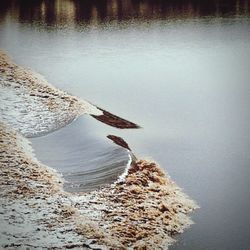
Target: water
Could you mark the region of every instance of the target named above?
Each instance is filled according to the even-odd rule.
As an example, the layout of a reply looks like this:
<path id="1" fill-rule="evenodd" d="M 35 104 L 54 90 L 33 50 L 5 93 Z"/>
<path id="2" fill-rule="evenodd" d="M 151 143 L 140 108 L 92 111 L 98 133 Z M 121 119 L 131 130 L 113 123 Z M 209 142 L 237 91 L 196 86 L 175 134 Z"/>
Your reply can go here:
<path id="1" fill-rule="evenodd" d="M 43 74 L 52 84 L 90 101 L 116 114 L 140 124 L 144 129 L 123 131 L 109 127 L 90 118 L 77 121 L 55 134 L 51 134 L 60 145 L 59 155 L 52 155 L 50 159 L 45 159 L 50 148 L 54 148 L 55 139 L 38 138 L 33 140 L 41 160 L 59 163 L 64 158 L 67 164 L 77 166 L 89 155 L 96 159 L 94 150 L 97 146 L 89 147 L 93 154 L 84 153 L 83 158 L 79 158 L 78 146 L 83 144 L 84 132 L 80 133 L 81 137 L 74 139 L 81 128 L 88 132 L 88 145 L 92 141 L 107 153 L 114 149 L 105 138 L 109 133 L 124 137 L 137 156 L 154 158 L 184 190 L 199 203 L 201 209 L 193 214 L 193 218 L 196 224 L 178 238 L 178 242 L 170 249 L 249 249 L 250 242 L 249 227 L 250 220 L 249 215 L 250 205 L 249 198 L 250 178 L 249 163 L 250 81 L 249 61 L 250 55 L 250 1 L 237 1 L 107 1 L 42 1 L 0 1 L 0 46 L 12 55 L 18 63 L 29 67 Z M 62 142 L 61 133 L 67 136 L 67 145 L 76 150 L 76 156 L 68 157 L 69 151 Z M 62 159 L 62 149 L 65 154 Z"/>
<path id="2" fill-rule="evenodd" d="M 96 189 L 109 183 L 114 183 L 125 170 L 131 159 L 130 157 L 131 153 L 125 148 L 116 146 L 112 141 L 104 138 L 100 138 L 91 130 L 92 124 L 96 121 L 92 121 L 86 117 L 81 117 L 76 121 L 69 125 L 55 132 L 39 138 L 35 138 L 31 139 L 33 147 L 38 158 L 42 160 L 43 163 L 56 169 L 62 174 L 65 181 L 64 188 L 66 191 L 73 192 L 91 191 Z"/>

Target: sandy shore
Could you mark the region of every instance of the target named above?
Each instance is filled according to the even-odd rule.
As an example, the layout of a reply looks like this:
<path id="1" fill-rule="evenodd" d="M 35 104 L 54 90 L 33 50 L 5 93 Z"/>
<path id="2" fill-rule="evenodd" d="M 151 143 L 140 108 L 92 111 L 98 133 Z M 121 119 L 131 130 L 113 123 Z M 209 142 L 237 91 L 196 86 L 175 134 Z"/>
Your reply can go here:
<path id="1" fill-rule="evenodd" d="M 110 113 L 84 100 L 80 99 L 54 87 L 50 84 L 39 74 L 15 64 L 7 54 L 0 50 L 0 93 L 1 107 L 0 120 L 5 122 L 27 137 L 41 136 L 65 126 L 81 115 L 86 114 L 90 115 L 96 119 L 109 125 L 120 128 L 137 128 L 138 125 Z"/>
<path id="2" fill-rule="evenodd" d="M 81 249 L 164 249 L 174 242 L 173 236 L 193 224 L 187 215 L 197 207 L 195 202 L 188 198 L 180 189 L 162 170 L 156 163 L 142 160 L 137 160 L 133 162 L 122 180 L 106 187 L 89 193 L 73 194 L 68 193 L 63 190 L 63 181 L 59 174 L 51 168 L 40 163 L 32 153 L 32 147 L 26 137 L 50 132 L 63 126 L 83 113 L 88 113 L 97 116 L 103 116 L 102 110 L 94 106 L 55 88 L 29 70 L 24 69 L 11 62 L 7 56 L 1 53 L 0 72 L 1 99 L 0 148 L 1 153 L 0 162 L 0 248 L 17 249 L 51 248 L 56 249 L 72 248 Z M 119 118 L 108 113 L 108 118 L 112 117 L 112 122 Z"/>

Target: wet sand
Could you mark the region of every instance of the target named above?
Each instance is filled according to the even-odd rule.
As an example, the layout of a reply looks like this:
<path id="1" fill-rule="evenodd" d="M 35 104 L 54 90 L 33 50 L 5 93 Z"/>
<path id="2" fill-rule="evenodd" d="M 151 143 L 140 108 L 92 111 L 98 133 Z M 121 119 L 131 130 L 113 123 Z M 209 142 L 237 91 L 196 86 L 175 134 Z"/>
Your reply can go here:
<path id="1" fill-rule="evenodd" d="M 2 225 L 0 233 L 1 243 L 1 248 L 13 249 L 20 248 L 78 248 L 125 249 L 161 249 L 165 248 L 174 242 L 173 237 L 192 224 L 188 214 L 198 207 L 195 202 L 188 198 L 157 164 L 151 161 L 133 159 L 125 172 L 115 183 L 91 192 L 74 194 L 63 191 L 63 178 L 53 169 L 40 163 L 33 154 L 31 145 L 25 137 L 42 135 L 64 126 L 78 116 L 84 113 L 102 117 L 108 114 L 112 122 L 106 122 L 112 126 L 115 119 L 126 124 L 134 124 L 113 115 L 94 106 L 55 88 L 29 70 L 20 67 L 11 62 L 7 56 L 2 53 L 0 66 L 1 74 L 1 90 L 2 95 L 0 132 L 1 136 L 0 146 L 1 150 L 0 180 L 1 200 L 0 220 Z M 111 136 L 112 140 L 129 148 L 128 144 L 118 137 Z M 12 108 L 14 113 L 10 115 Z"/>

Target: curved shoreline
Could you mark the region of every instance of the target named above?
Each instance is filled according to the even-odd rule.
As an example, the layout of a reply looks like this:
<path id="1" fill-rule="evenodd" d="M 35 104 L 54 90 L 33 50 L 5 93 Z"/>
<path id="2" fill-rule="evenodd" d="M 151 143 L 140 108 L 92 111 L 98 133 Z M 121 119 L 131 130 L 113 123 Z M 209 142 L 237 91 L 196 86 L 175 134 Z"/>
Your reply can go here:
<path id="1" fill-rule="evenodd" d="M 0 120 L 4 121 L 27 137 L 34 137 L 44 135 L 65 126 L 81 115 L 88 114 L 100 121 L 109 125 L 119 128 L 140 128 L 137 124 L 130 122 L 75 96 L 70 95 L 67 93 L 54 87 L 45 80 L 44 77 L 39 74 L 15 64 L 7 54 L 0 50 L 0 71 L 1 75 L 0 80 L 0 89 L 1 107 Z"/>
<path id="2" fill-rule="evenodd" d="M 65 192 L 62 185 L 63 181 L 58 173 L 51 168 L 40 163 L 32 154 L 32 149 L 28 140 L 24 137 L 38 135 L 43 132 L 44 127 L 27 124 L 28 127 L 19 126 L 33 119 L 37 119 L 35 123 L 39 125 L 39 121 L 48 118 L 49 132 L 53 131 L 53 126 L 60 124 L 59 119 L 63 116 L 65 126 L 65 117 L 72 117 L 73 119 L 84 112 L 96 115 L 100 115 L 100 110 L 91 107 L 88 111 L 81 101 L 49 85 L 44 81 L 41 85 L 40 78 L 33 78 L 33 73 L 13 64 L 8 63 L 7 57 L 2 54 L 1 58 L 1 89 L 22 89 L 21 95 L 16 95 L 19 104 L 27 100 L 21 117 L 7 116 L 8 111 L 13 107 L 13 97 L 6 97 L 4 104 L 1 116 L 0 129 L 1 138 L 0 145 L 1 152 L 0 167 L 0 222 L 2 226 L 0 232 L 1 241 L 0 248 L 16 249 L 16 247 L 43 248 L 74 248 L 87 249 L 97 247 L 103 249 L 163 249 L 174 242 L 173 236 L 181 232 L 193 223 L 187 215 L 198 207 L 195 202 L 188 198 L 175 183 L 173 183 L 170 179 L 156 163 L 142 160 L 137 160 L 131 164 L 123 178 L 111 185 L 89 193 L 72 194 Z M 111 114 L 111 121 L 115 121 L 118 117 Z M 29 96 L 35 97 L 36 102 L 30 101 Z M 29 108 L 31 113 L 24 109 Z M 120 120 L 126 124 L 126 120 Z M 51 109 L 47 107 L 51 104 Z"/>

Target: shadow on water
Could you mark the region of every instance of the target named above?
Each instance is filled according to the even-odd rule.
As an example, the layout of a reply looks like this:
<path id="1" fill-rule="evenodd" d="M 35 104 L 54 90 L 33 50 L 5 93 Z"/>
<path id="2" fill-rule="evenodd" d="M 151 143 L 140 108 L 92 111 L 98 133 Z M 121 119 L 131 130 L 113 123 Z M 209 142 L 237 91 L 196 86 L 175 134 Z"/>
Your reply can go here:
<path id="1" fill-rule="evenodd" d="M 66 191 L 73 192 L 91 191 L 107 184 L 112 183 L 117 180 L 119 176 L 123 173 L 130 160 L 130 152 L 124 148 L 116 145 L 107 139 L 101 138 L 93 134 L 94 126 L 87 117 L 81 117 L 69 125 L 57 131 L 44 136 L 31 139 L 34 150 L 37 157 L 41 162 L 51 167 L 55 168 L 58 172 L 62 174 L 65 181 L 64 187 Z"/>
<path id="2" fill-rule="evenodd" d="M 94 23 L 95 25 L 111 21 L 120 21 L 134 19 L 147 19 L 147 20 L 159 18 L 163 19 L 170 18 L 176 19 L 199 18 L 208 16 L 213 17 L 217 17 L 228 16 L 232 17 L 243 16 L 249 16 L 250 12 L 250 5 L 248 0 L 219 0 L 215 1 L 205 0 L 177 0 L 179 1 L 171 0 L 158 0 L 154 1 L 150 0 L 39 0 L 35 1 L 31 0 L 16 0 L 10 1 L 4 0 L 0 2 L 0 16 L 3 18 L 8 15 L 20 22 L 33 23 L 39 23 L 43 26 L 53 26 L 76 25 L 82 23 Z"/>

